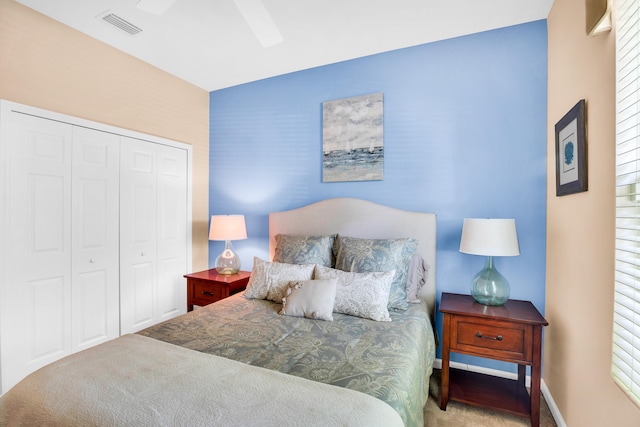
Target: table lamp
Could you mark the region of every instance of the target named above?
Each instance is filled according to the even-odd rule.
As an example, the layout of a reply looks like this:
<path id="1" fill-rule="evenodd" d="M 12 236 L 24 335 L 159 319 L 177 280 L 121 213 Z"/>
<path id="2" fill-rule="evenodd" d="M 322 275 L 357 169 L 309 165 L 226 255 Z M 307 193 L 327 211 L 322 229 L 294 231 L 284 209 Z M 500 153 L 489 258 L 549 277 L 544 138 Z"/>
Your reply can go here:
<path id="1" fill-rule="evenodd" d="M 494 256 L 516 256 L 520 255 L 515 223 L 515 219 L 489 219 L 467 218 L 463 222 L 462 234 L 459 251 L 463 253 L 486 256 L 485 266 L 473 279 L 471 287 L 471 294 L 476 301 L 485 305 L 498 306 L 503 304 L 509 299 L 510 289 L 509 284 L 505 277 L 496 270 L 493 259 Z"/>
<path id="2" fill-rule="evenodd" d="M 219 274 L 227 275 L 236 274 L 240 269 L 241 264 L 240 259 L 232 249 L 231 240 L 241 240 L 247 238 L 246 226 L 244 215 L 212 215 L 211 220 L 209 234 L 209 240 L 218 241 L 225 241 L 225 248 L 220 255 L 216 258 L 215 267 Z"/>

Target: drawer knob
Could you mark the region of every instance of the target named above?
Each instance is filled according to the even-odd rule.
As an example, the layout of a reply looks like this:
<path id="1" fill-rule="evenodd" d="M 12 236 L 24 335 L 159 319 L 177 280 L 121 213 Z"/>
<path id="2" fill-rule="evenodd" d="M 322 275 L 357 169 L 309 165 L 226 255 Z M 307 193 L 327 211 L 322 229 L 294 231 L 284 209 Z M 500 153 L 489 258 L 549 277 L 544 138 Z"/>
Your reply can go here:
<path id="1" fill-rule="evenodd" d="M 502 335 L 498 335 L 494 337 L 488 336 L 483 335 L 481 332 L 476 332 L 475 336 L 479 338 L 493 340 L 502 341 L 503 339 Z"/>
<path id="2" fill-rule="evenodd" d="M 206 291 L 202 291 L 203 296 L 204 295 L 213 297 L 214 296 L 214 292 Z"/>

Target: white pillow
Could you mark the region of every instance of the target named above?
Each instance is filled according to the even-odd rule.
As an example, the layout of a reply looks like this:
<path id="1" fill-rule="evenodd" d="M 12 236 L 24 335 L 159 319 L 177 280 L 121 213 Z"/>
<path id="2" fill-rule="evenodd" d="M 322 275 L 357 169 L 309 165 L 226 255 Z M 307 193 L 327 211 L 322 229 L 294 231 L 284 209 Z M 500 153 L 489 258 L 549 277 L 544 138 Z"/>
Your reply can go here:
<path id="1" fill-rule="evenodd" d="M 306 280 L 312 279 L 314 268 L 314 264 L 297 264 L 299 265 L 272 262 L 268 262 L 254 256 L 254 263 L 251 276 L 244 294 L 246 298 L 257 299 L 265 299 L 281 303 L 285 292 L 291 281 Z"/>
<path id="2" fill-rule="evenodd" d="M 304 317 L 329 321 L 333 321 L 332 312 L 334 307 L 336 292 L 337 279 L 325 279 L 321 280 L 309 280 L 292 282 L 286 290 L 285 295 L 282 299 L 283 306 L 280 314 L 298 317 Z"/>
<path id="3" fill-rule="evenodd" d="M 395 270 L 384 272 L 376 272 L 364 273 L 346 272 L 322 266 L 315 265 L 314 279 L 337 278 L 337 283 L 334 312 L 341 313 L 378 321 L 391 321 L 387 306 L 389 299 L 391 284 L 395 274 Z"/>

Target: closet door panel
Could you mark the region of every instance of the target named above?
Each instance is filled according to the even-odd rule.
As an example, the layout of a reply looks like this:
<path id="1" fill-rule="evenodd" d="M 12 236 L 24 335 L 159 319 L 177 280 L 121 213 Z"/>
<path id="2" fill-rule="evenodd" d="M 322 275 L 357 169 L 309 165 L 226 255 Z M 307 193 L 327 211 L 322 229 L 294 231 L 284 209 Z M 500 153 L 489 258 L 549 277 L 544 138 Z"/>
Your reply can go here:
<path id="1" fill-rule="evenodd" d="M 119 136 L 97 130 L 80 127 L 73 127 L 73 165 L 72 238 L 73 246 L 72 269 L 72 309 L 73 327 L 72 351 L 78 351 L 119 336 Z"/>
<path id="2" fill-rule="evenodd" d="M 121 140 L 121 161 L 120 184 L 121 205 L 120 244 L 120 273 L 121 334 L 135 332 L 156 323 L 157 313 L 157 217 L 156 213 L 157 197 L 157 155 L 156 144 L 124 137 Z"/>
<path id="3" fill-rule="evenodd" d="M 9 117 L 8 141 L 3 141 L 8 152 L 7 227 L 7 282 L 4 289 L 5 300 L 1 302 L 2 320 L 1 324 L 2 380 L 3 390 L 8 389 L 28 373 L 69 353 L 71 346 L 71 317 L 70 313 L 71 281 L 70 261 L 71 253 L 71 157 L 72 129 L 70 125 L 12 112 Z"/>
<path id="4" fill-rule="evenodd" d="M 66 344 L 68 340 L 66 316 L 61 316 L 62 311 L 70 306 L 66 300 L 65 283 L 62 277 L 52 277 L 39 280 L 33 280 L 28 282 L 29 299 L 25 301 L 25 305 L 40 308 L 31 312 L 30 320 L 33 337 L 29 351 L 31 362 L 39 366 L 39 361 L 51 359 L 55 360 L 69 352 Z"/>
<path id="5" fill-rule="evenodd" d="M 72 338 L 73 352 L 81 350 L 119 336 L 119 322 L 114 323 L 110 320 L 115 314 L 118 318 L 117 305 L 115 312 L 108 302 L 112 291 L 109 287 L 109 272 L 105 269 L 98 269 L 75 274 L 73 285 L 72 312 L 73 319 Z M 113 334 L 114 325 L 117 332 Z"/>
<path id="6" fill-rule="evenodd" d="M 156 281 L 155 268 L 155 261 L 151 260 L 148 262 L 140 261 L 131 265 L 131 280 L 124 285 L 127 289 L 126 296 L 130 300 L 126 305 L 131 311 L 128 317 L 130 319 L 128 328 L 125 333 L 133 332 L 155 324 L 155 309 L 156 305 L 155 300 L 156 291 L 155 286 Z M 123 326 L 127 323 L 128 322 L 123 322 Z"/>
<path id="7" fill-rule="evenodd" d="M 188 273 L 186 248 L 187 244 L 187 194 L 188 190 L 187 169 L 187 152 L 183 149 L 166 146 L 158 146 L 158 153 L 159 166 L 158 175 L 158 261 L 159 265 L 158 276 L 158 288 L 159 322 L 186 312 L 186 284 L 183 276 Z"/>

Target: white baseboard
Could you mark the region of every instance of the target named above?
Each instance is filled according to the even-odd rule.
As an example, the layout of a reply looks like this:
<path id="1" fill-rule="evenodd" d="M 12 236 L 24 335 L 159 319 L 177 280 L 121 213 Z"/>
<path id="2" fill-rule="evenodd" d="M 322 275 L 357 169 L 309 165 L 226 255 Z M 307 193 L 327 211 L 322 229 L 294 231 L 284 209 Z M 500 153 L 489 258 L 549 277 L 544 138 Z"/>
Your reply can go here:
<path id="1" fill-rule="evenodd" d="M 465 364 L 451 361 L 449 366 L 452 368 L 474 372 L 510 379 L 517 379 L 517 373 L 513 373 L 499 370 L 486 368 L 474 365 Z M 552 415 L 558 427 L 567 427 L 567 426 L 543 378 L 541 381 L 541 391 L 548 405 Z M 442 359 L 435 359 L 433 367 L 437 369 L 442 369 Z M 527 387 L 530 387 L 531 378 L 528 374 L 525 381 Z"/>
<path id="2" fill-rule="evenodd" d="M 552 415 L 558 427 L 568 427 L 562 416 L 559 409 L 556 404 L 544 380 L 541 380 L 541 391 L 548 405 Z"/>

